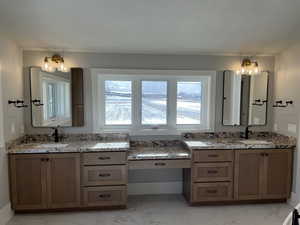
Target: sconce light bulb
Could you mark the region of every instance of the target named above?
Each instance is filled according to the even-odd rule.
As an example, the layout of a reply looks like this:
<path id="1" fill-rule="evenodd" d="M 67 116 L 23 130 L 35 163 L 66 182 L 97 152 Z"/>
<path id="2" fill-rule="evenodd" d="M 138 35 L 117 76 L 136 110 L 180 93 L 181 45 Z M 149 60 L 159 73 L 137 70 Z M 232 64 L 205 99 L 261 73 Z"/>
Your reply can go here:
<path id="1" fill-rule="evenodd" d="M 241 70 L 242 73 L 245 73 L 245 69 L 243 67 Z"/>

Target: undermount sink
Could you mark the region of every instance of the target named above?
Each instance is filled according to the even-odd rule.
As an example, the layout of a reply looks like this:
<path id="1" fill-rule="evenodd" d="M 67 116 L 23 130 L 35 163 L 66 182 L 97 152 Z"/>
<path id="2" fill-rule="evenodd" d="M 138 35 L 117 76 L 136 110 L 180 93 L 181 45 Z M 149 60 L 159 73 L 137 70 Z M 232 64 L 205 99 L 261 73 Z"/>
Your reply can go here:
<path id="1" fill-rule="evenodd" d="M 241 140 L 240 142 L 244 144 L 254 145 L 258 145 L 271 144 L 269 141 L 259 140 Z"/>
<path id="2" fill-rule="evenodd" d="M 67 146 L 68 146 L 68 144 L 58 143 L 49 143 L 45 144 L 42 144 L 37 147 L 46 148 L 63 148 Z"/>

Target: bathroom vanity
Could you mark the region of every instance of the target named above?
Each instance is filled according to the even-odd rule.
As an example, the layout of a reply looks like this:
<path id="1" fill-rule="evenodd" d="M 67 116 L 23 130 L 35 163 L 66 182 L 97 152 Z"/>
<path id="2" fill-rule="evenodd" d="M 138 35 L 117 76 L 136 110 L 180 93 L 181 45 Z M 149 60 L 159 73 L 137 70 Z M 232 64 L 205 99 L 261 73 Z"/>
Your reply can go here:
<path id="1" fill-rule="evenodd" d="M 267 137 L 246 141 L 236 138 L 219 138 L 215 137 L 205 138 L 193 137 L 197 134 L 183 135 L 183 141 L 156 141 L 145 143 L 130 143 L 128 139 L 118 140 L 96 140 L 76 141 L 60 143 L 50 143 L 32 142 L 13 146 L 8 151 L 10 162 L 11 200 L 13 209 L 18 212 L 48 210 L 80 209 L 126 207 L 127 199 L 128 169 L 150 169 L 183 168 L 183 194 L 191 205 L 197 204 L 233 202 L 240 203 L 247 201 L 263 202 L 268 201 L 284 201 L 289 198 L 291 186 L 292 164 L 292 158 L 295 141 L 283 136 L 273 134 Z"/>

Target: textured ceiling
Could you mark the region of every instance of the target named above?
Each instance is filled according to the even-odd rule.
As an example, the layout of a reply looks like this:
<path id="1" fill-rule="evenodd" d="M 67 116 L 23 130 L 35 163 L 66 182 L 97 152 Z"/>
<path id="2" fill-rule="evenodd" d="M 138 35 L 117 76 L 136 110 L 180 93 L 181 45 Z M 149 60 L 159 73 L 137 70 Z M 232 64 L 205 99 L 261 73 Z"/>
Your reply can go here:
<path id="1" fill-rule="evenodd" d="M 149 0 L 22 0 L 0 0 L 0 31 L 4 32 L 26 49 L 56 49 L 74 51 L 85 51 L 119 53 L 198 54 L 276 54 L 300 37 L 300 0 L 294 0 Z"/>

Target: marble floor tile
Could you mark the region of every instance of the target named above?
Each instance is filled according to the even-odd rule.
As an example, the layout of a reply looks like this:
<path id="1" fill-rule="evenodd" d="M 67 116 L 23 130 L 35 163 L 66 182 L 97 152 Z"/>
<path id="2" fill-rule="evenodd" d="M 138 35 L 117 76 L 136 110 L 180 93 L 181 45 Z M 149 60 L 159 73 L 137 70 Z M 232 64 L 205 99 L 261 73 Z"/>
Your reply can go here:
<path id="1" fill-rule="evenodd" d="M 274 204 L 257 204 L 218 206 L 203 206 L 189 207 L 181 195 L 162 195 L 160 196 L 135 196 L 129 198 L 128 208 L 124 210 L 100 211 L 70 212 L 54 213 L 32 214 L 16 214 L 7 225 L 281 225 L 285 218 L 293 208 L 287 204 L 280 203 Z"/>

